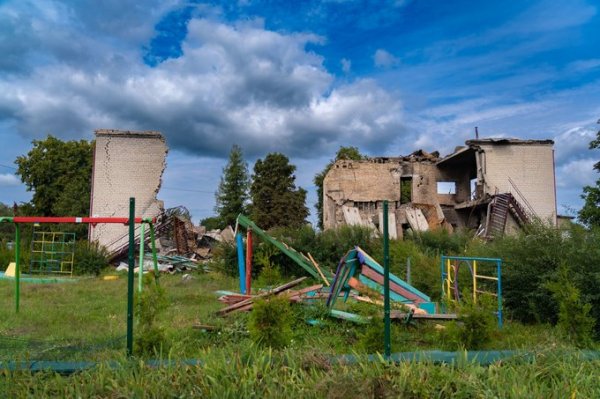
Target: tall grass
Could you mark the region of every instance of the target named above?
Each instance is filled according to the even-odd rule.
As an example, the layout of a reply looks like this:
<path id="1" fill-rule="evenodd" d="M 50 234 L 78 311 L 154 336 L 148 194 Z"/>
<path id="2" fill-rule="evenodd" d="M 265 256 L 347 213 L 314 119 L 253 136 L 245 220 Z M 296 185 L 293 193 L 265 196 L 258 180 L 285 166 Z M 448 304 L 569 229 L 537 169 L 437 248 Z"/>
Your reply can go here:
<path id="1" fill-rule="evenodd" d="M 390 364 L 382 360 L 351 365 L 334 365 L 318 353 L 276 352 L 251 348 L 240 351 L 218 351 L 206 350 L 202 355 L 203 364 L 199 366 L 174 365 L 157 368 L 151 368 L 135 362 L 123 362 L 118 368 L 112 369 L 105 365 L 67 377 L 49 373 L 30 374 L 26 372 L 5 373 L 0 380 L 0 390 L 8 397 L 161 397 L 249 398 L 254 397 L 279 398 L 287 397 L 318 398 L 347 398 L 352 397 L 401 398 L 526 398 L 595 398 L 600 396 L 597 371 L 600 361 L 581 361 L 577 355 L 563 356 L 540 353 L 533 362 L 512 360 L 485 367 L 463 361 L 453 365 L 436 365 L 429 363 L 410 363 Z"/>

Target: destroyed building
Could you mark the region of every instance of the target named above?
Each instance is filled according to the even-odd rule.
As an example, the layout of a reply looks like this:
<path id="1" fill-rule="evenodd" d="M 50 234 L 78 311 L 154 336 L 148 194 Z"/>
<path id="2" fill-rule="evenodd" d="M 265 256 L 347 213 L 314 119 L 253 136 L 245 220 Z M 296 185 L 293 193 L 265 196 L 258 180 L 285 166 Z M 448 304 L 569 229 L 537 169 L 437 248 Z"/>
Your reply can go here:
<path id="1" fill-rule="evenodd" d="M 158 131 L 129 131 L 96 129 L 90 208 L 90 215 L 94 217 L 129 217 L 129 197 L 136 198 L 135 213 L 137 217 L 153 218 L 162 213 L 164 207 L 163 202 L 156 198 L 161 185 L 162 174 L 166 166 L 166 157 L 168 150 L 165 140 Z M 90 226 L 89 237 L 90 241 L 96 241 L 111 253 L 128 244 L 128 226 L 116 224 L 99 224 Z"/>
<path id="2" fill-rule="evenodd" d="M 382 230 L 383 200 L 389 201 L 388 224 L 391 238 L 401 238 L 408 230 L 419 231 L 441 228 L 451 230 L 464 227 L 477 230 L 478 235 L 489 238 L 501 234 L 514 232 L 524 224 L 538 218 L 555 226 L 557 222 L 553 140 L 523 140 L 502 138 L 469 140 L 451 154 L 441 158 L 437 152 L 430 153 L 420 150 L 403 157 L 379 157 L 362 160 L 338 160 L 331 168 L 325 177 L 323 187 L 323 225 L 326 230 L 344 224 L 369 226 Z"/>

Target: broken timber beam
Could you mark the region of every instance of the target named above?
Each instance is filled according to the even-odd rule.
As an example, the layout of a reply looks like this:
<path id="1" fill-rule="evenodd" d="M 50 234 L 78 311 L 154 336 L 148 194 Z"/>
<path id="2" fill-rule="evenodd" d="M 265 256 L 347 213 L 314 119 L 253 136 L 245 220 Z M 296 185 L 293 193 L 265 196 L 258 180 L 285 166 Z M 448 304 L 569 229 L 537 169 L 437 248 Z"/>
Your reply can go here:
<path id="1" fill-rule="evenodd" d="M 314 259 L 310 253 L 308 253 L 308 257 L 310 261 L 314 266 L 317 271 L 325 283 L 329 288 L 330 284 L 326 277 L 325 277 L 318 264 Z"/>
<path id="2" fill-rule="evenodd" d="M 301 277 L 301 278 L 294 280 L 267 292 L 260 294 L 248 299 L 242 301 L 217 311 L 217 314 L 222 315 L 238 310 L 244 310 L 243 308 L 247 307 L 247 305 L 251 305 L 255 299 L 262 298 L 278 294 L 296 286 L 303 282 L 307 277 Z"/>
<path id="3" fill-rule="evenodd" d="M 438 320 L 442 321 L 445 320 L 454 320 L 458 319 L 457 314 L 420 314 L 414 313 L 412 316 L 413 319 L 417 319 Z M 408 315 L 408 313 L 400 311 L 396 311 L 392 310 L 390 313 L 391 319 L 405 319 Z"/>

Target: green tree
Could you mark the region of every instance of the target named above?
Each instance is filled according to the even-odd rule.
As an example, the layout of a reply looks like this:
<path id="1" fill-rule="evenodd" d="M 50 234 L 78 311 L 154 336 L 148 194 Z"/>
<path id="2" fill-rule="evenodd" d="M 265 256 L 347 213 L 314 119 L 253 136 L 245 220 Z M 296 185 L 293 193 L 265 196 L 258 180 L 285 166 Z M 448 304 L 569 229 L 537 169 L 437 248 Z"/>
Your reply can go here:
<path id="1" fill-rule="evenodd" d="M 5 241 L 12 241 L 14 238 L 14 224 L 5 222 L 0 224 L 0 244 Z M 0 217 L 9 217 L 14 216 L 13 208 L 5 204 L 0 202 Z"/>
<path id="2" fill-rule="evenodd" d="M 600 226 L 600 179 L 598 179 L 595 186 L 585 186 L 583 189 L 583 193 L 581 197 L 585 200 L 584 204 L 578 215 L 579 220 L 583 223 L 589 226 Z M 600 149 L 600 130 L 597 133 L 596 139 L 590 142 L 589 149 Z M 594 169 L 600 173 L 600 161 L 594 164 Z M 598 123 L 600 123 L 599 119 Z"/>
<path id="3" fill-rule="evenodd" d="M 253 181 L 251 185 L 251 214 L 253 219 L 261 228 L 268 229 L 275 227 L 295 227 L 303 225 L 309 212 L 305 204 L 306 200 L 306 189 L 296 188 L 294 172 L 297 167 L 290 164 L 288 158 L 280 153 L 270 153 L 262 160 L 257 160 L 254 169 Z"/>
<path id="4" fill-rule="evenodd" d="M 313 181 L 317 188 L 317 202 L 315 206 L 318 216 L 318 225 L 320 229 L 323 229 L 323 185 L 324 179 L 327 173 L 337 160 L 360 160 L 365 158 L 360 152 L 357 147 L 347 146 L 349 147 L 340 146 L 340 147 L 336 154 L 335 159 L 330 161 L 325 168 L 314 177 Z"/>
<path id="5" fill-rule="evenodd" d="M 229 161 L 223 170 L 223 174 L 216 195 L 216 205 L 215 210 L 220 220 L 221 227 L 234 224 L 238 214 L 245 212 L 245 208 L 249 197 L 248 191 L 250 183 L 247 163 L 244 161 L 242 151 L 239 146 L 234 145 L 231 150 L 229 156 Z"/>
<path id="6" fill-rule="evenodd" d="M 31 202 L 30 202 L 36 215 L 43 216 L 74 216 L 87 215 L 89 211 L 93 152 L 93 143 L 84 140 L 76 141 L 63 141 L 50 135 L 45 140 L 33 140 L 33 148 L 25 155 L 17 157 L 15 162 L 18 167 L 17 172 L 28 191 L 34 191 Z"/>

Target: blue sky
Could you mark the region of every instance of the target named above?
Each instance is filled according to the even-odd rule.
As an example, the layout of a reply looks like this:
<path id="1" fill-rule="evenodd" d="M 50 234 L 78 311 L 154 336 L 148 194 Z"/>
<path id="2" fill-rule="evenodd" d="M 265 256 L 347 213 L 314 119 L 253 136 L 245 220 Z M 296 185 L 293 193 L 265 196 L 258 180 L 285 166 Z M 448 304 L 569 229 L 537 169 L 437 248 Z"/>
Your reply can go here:
<path id="1" fill-rule="evenodd" d="M 0 138 L 0 202 L 27 201 L 30 197 L 14 174 L 14 158 L 28 151 L 31 140 L 53 134 L 64 139 L 91 139 L 96 128 L 161 130 L 171 150 L 160 196 L 168 206 L 186 205 L 197 220 L 212 214 L 215 191 L 231 145 L 241 144 L 250 164 L 270 151 L 284 152 L 297 166 L 297 183 L 308 190 L 311 209 L 316 198 L 311 179 L 343 145 L 353 145 L 370 155 L 403 155 L 420 148 L 448 153 L 472 137 L 475 125 L 483 137 L 549 138 L 555 140 L 559 213 L 568 213 L 581 207 L 581 188 L 596 181 L 592 166 L 599 156 L 587 148 L 600 124 L 600 4 L 591 0 L 550 0 L 489 2 L 425 0 L 419 1 L 227 1 L 18 1 L 0 1 Z"/>

